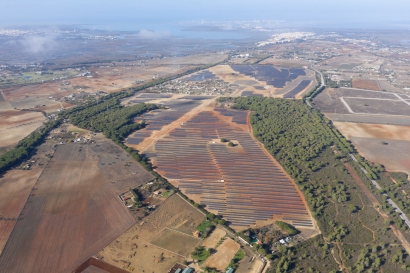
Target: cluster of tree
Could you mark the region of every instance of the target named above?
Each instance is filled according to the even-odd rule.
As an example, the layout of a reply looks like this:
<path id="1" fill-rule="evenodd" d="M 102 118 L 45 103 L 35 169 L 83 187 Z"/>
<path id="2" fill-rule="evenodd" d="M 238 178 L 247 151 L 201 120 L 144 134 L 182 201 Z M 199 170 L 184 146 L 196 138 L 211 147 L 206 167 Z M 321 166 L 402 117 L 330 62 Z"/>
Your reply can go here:
<path id="1" fill-rule="evenodd" d="M 298 230 L 292 226 L 284 222 L 280 221 L 276 221 L 275 224 L 282 230 L 286 232 L 290 235 L 294 235 L 298 233 Z"/>
<path id="2" fill-rule="evenodd" d="M 199 225 L 196 229 L 196 230 L 200 232 L 200 236 L 203 238 L 209 237 L 207 236 L 214 230 L 216 225 L 213 221 L 206 219 L 200 224 Z"/>
<path id="3" fill-rule="evenodd" d="M 369 270 L 366 272 L 373 272 L 371 269 L 378 271 L 382 262 L 381 258 L 378 252 L 378 247 L 374 245 L 372 249 L 367 248 L 363 248 L 360 252 L 356 261 L 354 264 L 354 268 L 356 272 L 365 272 L 365 270 Z"/>
<path id="4" fill-rule="evenodd" d="M 211 254 L 211 251 L 203 246 L 197 246 L 193 252 L 191 254 L 192 259 L 195 261 L 195 260 L 199 263 L 201 263 L 207 259 Z"/>
<path id="5" fill-rule="evenodd" d="M 342 225 L 336 225 L 338 224 L 334 222 L 330 222 L 332 223 L 329 223 L 329 226 L 333 227 L 333 232 L 331 232 L 328 236 L 327 240 L 331 242 L 334 241 L 341 241 L 341 239 L 349 233 L 348 228 Z"/>
<path id="6" fill-rule="evenodd" d="M 0 156 L 0 174 L 8 170 L 12 167 L 16 165 L 29 158 L 29 157 L 36 147 L 41 144 L 46 136 L 49 132 L 60 124 L 60 120 L 56 120 L 47 123 L 19 142 L 14 149 L 9 151 L 5 153 Z"/>
<path id="7" fill-rule="evenodd" d="M 306 100 L 307 98 L 309 101 L 313 101 L 311 100 L 326 88 L 327 87 L 318 85 L 317 86 L 306 94 L 305 94 L 303 98 Z"/>
<path id="8" fill-rule="evenodd" d="M 346 185 L 342 182 L 336 185 L 336 187 L 331 187 L 329 184 L 328 190 L 332 198 L 335 202 L 342 203 L 347 201 L 348 199 L 347 193 L 347 189 Z"/>
<path id="9" fill-rule="evenodd" d="M 158 108 L 158 106 L 154 104 L 148 104 L 142 103 L 126 107 L 120 105 L 117 99 L 110 100 L 111 108 L 107 107 L 104 105 L 97 105 L 89 107 L 79 111 L 77 111 L 68 115 L 70 122 L 79 127 L 98 132 L 103 132 L 105 136 L 116 142 L 120 142 L 131 133 L 145 126 L 144 122 L 138 124 L 134 122 L 133 118 L 146 112 L 154 110 Z"/>
<path id="10" fill-rule="evenodd" d="M 225 225 L 225 220 L 220 216 L 218 215 L 217 217 L 216 215 L 212 213 L 208 213 L 206 216 L 208 220 L 214 222 L 216 224 Z"/>
<path id="11" fill-rule="evenodd" d="M 318 171 L 327 162 L 315 162 L 311 160 L 317 157 L 325 148 L 330 146 L 335 142 L 334 137 L 329 128 L 325 123 L 320 115 L 301 101 L 255 97 L 241 97 L 233 99 L 235 103 L 232 108 L 237 109 L 252 110 L 251 122 L 255 137 L 263 143 L 268 151 L 277 157 L 288 174 L 294 178 L 296 182 L 300 183 L 306 180 L 310 172 Z"/>
<path id="12" fill-rule="evenodd" d="M 138 207 L 142 205 L 142 197 L 138 190 L 136 189 L 130 189 L 129 191 L 133 194 L 135 203 L 134 204 L 135 207 Z"/>

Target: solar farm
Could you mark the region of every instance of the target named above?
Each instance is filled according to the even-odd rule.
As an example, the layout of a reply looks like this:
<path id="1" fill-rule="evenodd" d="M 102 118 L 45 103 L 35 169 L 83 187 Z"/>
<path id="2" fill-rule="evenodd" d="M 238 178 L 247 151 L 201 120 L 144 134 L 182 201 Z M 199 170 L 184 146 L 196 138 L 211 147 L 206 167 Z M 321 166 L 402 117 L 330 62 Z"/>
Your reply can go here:
<path id="1" fill-rule="evenodd" d="M 272 66 L 262 65 L 231 65 L 232 69 L 242 74 L 253 77 L 260 81 L 265 81 L 268 85 L 272 85 L 276 88 L 281 88 L 285 87 L 286 83 L 296 79 L 299 76 L 305 76 L 306 74 L 304 70 L 300 68 L 288 68 L 278 69 Z"/>
<path id="2" fill-rule="evenodd" d="M 157 171 L 166 177 L 179 188 L 189 197 L 199 196 L 199 202 L 209 210 L 220 214 L 235 227 L 242 228 L 257 224 L 259 221 L 284 220 L 296 226 L 305 227 L 312 227 L 313 223 L 300 193 L 278 164 L 256 142 L 248 132 L 247 117 L 249 112 L 224 109 L 216 109 L 212 111 L 203 111 L 150 146 L 145 152 L 156 165 Z M 222 137 L 235 144 L 233 148 L 220 141 Z"/>

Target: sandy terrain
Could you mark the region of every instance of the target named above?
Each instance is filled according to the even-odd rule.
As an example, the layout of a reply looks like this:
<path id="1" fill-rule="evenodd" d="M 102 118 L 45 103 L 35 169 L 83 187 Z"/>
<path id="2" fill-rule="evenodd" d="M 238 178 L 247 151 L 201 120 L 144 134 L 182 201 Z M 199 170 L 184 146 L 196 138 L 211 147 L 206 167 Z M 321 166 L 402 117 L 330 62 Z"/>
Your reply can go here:
<path id="1" fill-rule="evenodd" d="M 157 209 L 141 220 L 118 238 L 98 253 L 97 257 L 101 258 L 105 261 L 118 267 L 123 268 L 132 272 L 143 272 L 141 271 L 160 273 L 166 272 L 177 262 L 181 263 L 185 258 L 168 250 L 159 248 L 149 243 L 154 239 L 158 237 L 164 228 L 168 227 L 186 234 L 185 236 L 192 235 L 192 231 L 204 220 L 205 216 L 178 195 L 174 194 L 159 205 Z M 185 251 L 192 252 L 196 246 L 192 246 L 192 249 L 186 249 Z M 192 223 L 196 227 L 188 229 L 185 227 L 190 227 Z"/>
<path id="2" fill-rule="evenodd" d="M 202 246 L 203 246 L 207 248 L 215 248 L 215 247 L 220 240 L 221 238 L 225 237 L 226 233 L 226 232 L 218 228 L 216 228 L 211 234 L 211 235 L 204 240 L 202 244 Z"/>
<path id="3" fill-rule="evenodd" d="M 350 139 L 358 150 L 360 154 L 370 161 L 373 162 L 379 163 L 385 166 L 386 170 L 392 172 L 404 172 L 410 175 L 410 141 L 389 139 L 377 138 L 350 137 Z M 388 143 L 383 145 L 382 142 Z"/>
<path id="4" fill-rule="evenodd" d="M 227 238 L 216 248 L 216 252 L 209 257 L 204 263 L 203 266 L 206 266 L 212 268 L 216 268 L 217 270 L 224 271 L 229 264 L 232 259 L 238 251 L 240 249 L 240 245 L 231 239 Z"/>
<path id="5" fill-rule="evenodd" d="M 352 123 L 344 122 L 332 122 L 336 127 L 343 135 L 349 139 L 352 137 L 378 138 L 384 139 L 405 140 L 410 141 L 410 126 L 400 126 L 392 125 L 372 124 Z"/>
<path id="6" fill-rule="evenodd" d="M 70 272 L 110 242 L 116 238 L 135 223 L 135 219 L 118 198 L 118 194 L 152 179 L 151 175 L 138 164 L 129 159 L 126 153 L 110 141 L 105 140 L 94 144 L 67 144 L 57 146 L 55 153 L 38 180 L 24 208 L 21 220 L 17 221 L 16 225 L 12 232 L 0 258 L 0 267 L 7 272 Z M 47 143 L 40 146 L 39 151 L 41 152 Z"/>
<path id="7" fill-rule="evenodd" d="M 13 110 L 7 110 L 5 111 L 0 111 L 0 132 L 1 136 L 0 143 L 0 148 L 10 148 L 14 146 L 22 139 L 28 135 L 36 129 L 41 126 L 46 119 L 42 113 L 38 112 L 21 111 Z"/>
<path id="8" fill-rule="evenodd" d="M 347 139 L 351 140 L 362 156 L 371 161 L 384 165 L 388 171 L 400 171 L 410 173 L 410 126 L 383 125 L 377 124 L 365 124 L 341 122 L 333 122 L 336 127 Z"/>

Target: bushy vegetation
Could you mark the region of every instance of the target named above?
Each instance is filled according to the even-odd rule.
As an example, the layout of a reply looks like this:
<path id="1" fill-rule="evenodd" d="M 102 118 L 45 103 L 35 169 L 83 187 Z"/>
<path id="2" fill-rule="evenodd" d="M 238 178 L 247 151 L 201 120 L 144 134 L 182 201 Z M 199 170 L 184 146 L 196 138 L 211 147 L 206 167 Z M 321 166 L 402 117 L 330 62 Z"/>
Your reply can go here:
<path id="1" fill-rule="evenodd" d="M 199 225 L 196 229 L 196 230 L 200 232 L 200 236 L 203 238 L 206 238 L 215 228 L 215 223 L 206 219 L 200 224 Z"/>
<path id="2" fill-rule="evenodd" d="M 290 225 L 284 222 L 280 221 L 276 221 L 275 223 L 280 229 L 284 231 L 290 235 L 294 235 L 298 233 L 297 229 L 296 229 Z"/>
<path id="3" fill-rule="evenodd" d="M 98 132 L 103 132 L 105 136 L 111 139 L 115 142 L 120 142 L 131 133 L 145 126 L 144 122 L 140 123 L 134 123 L 133 118 L 146 112 L 154 110 L 158 108 L 158 106 L 154 104 L 148 104 L 142 103 L 126 107 L 120 105 L 118 99 L 111 99 L 105 104 L 100 104 L 77 111 L 68 115 L 71 123 L 79 127 Z"/>
<path id="4" fill-rule="evenodd" d="M 271 264 L 271 268 L 266 272 L 270 273 L 301 272 L 299 273 L 311 272 L 338 272 L 339 267 L 332 257 L 330 246 L 321 238 L 319 236 L 312 239 L 307 240 L 294 247 L 288 248 L 283 246 L 279 248 L 279 251 L 274 254 L 274 259 Z"/>
<path id="5" fill-rule="evenodd" d="M 199 264 L 203 263 L 211 254 L 209 250 L 202 246 L 199 246 L 195 248 L 195 249 L 191 254 L 192 259 L 196 260 Z"/>
<path id="6" fill-rule="evenodd" d="M 398 243 L 389 227 L 390 221 L 385 222 L 369 202 L 366 196 L 361 190 L 350 171 L 355 172 L 373 192 L 376 197 L 382 201 L 382 196 L 372 187 L 369 179 L 380 178 L 383 174 L 381 166 L 373 164 L 358 156 L 354 148 L 322 114 L 317 110 L 308 106 L 301 101 L 256 97 L 239 97 L 224 100 L 235 103 L 232 108 L 253 111 L 250 119 L 254 135 L 279 162 L 293 179 L 303 193 L 310 208 L 322 233 L 315 240 L 320 240 L 335 249 L 340 247 L 342 262 L 352 271 L 360 269 L 354 264 L 361 256 L 360 250 L 366 246 L 382 242 L 387 244 Z M 334 266 L 335 258 L 329 254 L 327 250 L 322 259 L 316 255 L 308 256 L 302 260 L 297 259 L 300 255 L 295 253 L 293 248 L 287 255 L 286 247 L 281 247 L 283 254 L 277 256 L 275 260 L 275 272 L 334 272 L 339 268 Z M 385 263 L 381 263 L 380 268 L 387 272 L 393 268 L 397 273 L 402 271 L 391 262 L 393 253 L 387 252 L 383 255 Z M 368 260 L 376 262 L 375 256 L 368 255 Z M 350 154 L 354 155 L 357 162 L 351 158 Z M 361 170 L 366 170 L 367 175 Z"/>

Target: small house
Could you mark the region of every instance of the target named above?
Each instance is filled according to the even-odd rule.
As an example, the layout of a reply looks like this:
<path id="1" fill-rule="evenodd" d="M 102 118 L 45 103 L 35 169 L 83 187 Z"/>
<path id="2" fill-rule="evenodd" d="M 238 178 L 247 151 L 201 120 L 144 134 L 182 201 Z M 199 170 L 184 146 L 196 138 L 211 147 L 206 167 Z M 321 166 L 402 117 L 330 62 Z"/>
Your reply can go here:
<path id="1" fill-rule="evenodd" d="M 154 195 L 158 195 L 162 192 L 159 190 L 155 191 L 153 193 Z"/>

